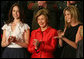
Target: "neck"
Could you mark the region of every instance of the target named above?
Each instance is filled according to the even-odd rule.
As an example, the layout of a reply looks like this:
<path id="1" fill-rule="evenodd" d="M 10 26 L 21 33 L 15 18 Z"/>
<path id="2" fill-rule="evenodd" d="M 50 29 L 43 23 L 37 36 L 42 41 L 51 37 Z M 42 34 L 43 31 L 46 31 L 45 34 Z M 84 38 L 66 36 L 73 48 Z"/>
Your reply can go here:
<path id="1" fill-rule="evenodd" d="M 13 23 L 16 24 L 20 22 L 20 19 L 14 19 Z"/>
<path id="2" fill-rule="evenodd" d="M 71 24 L 71 26 L 75 26 L 80 22 L 76 21 L 72 21 Z"/>
<path id="3" fill-rule="evenodd" d="M 48 27 L 48 25 L 43 28 L 42 26 L 41 31 L 45 31 Z"/>

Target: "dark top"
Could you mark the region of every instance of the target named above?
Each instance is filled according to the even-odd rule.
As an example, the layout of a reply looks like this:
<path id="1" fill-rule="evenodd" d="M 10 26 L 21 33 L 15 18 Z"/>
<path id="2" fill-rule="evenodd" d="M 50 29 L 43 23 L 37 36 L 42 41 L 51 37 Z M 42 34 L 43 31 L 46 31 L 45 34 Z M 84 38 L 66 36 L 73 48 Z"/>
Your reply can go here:
<path id="1" fill-rule="evenodd" d="M 79 58 L 83 58 L 83 40 L 80 40 L 77 45 L 77 52 L 76 57 Z"/>
<path id="2" fill-rule="evenodd" d="M 75 58 L 76 56 L 76 49 L 71 46 L 65 42 L 63 40 L 63 46 L 64 46 L 62 54 L 61 58 L 62 57 L 63 58 Z M 78 29 L 81 24 L 77 24 L 79 25 L 73 26 L 75 27 L 71 26 L 70 27 L 66 29 L 64 36 L 68 39 L 74 42 L 75 42 L 76 34 L 78 30 Z"/>

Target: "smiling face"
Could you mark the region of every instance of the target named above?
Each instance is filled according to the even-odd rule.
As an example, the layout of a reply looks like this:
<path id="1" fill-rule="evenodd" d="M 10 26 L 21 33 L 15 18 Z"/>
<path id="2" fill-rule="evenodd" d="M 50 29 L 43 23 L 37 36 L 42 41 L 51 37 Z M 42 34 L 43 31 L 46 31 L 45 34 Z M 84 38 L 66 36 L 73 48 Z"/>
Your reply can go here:
<path id="1" fill-rule="evenodd" d="M 64 14 L 66 22 L 69 23 L 70 23 L 72 18 L 71 19 L 71 15 L 70 12 L 66 10 L 65 12 L 65 16 Z"/>
<path id="2" fill-rule="evenodd" d="M 18 6 L 14 6 L 12 11 L 12 15 L 14 19 L 19 19 L 20 18 L 20 14 Z"/>
<path id="3" fill-rule="evenodd" d="M 79 12 L 77 8 L 75 7 L 77 6 L 70 5 L 66 7 L 63 11 L 65 19 L 65 27 L 70 27 L 70 25 L 74 23 L 78 23 L 79 21 L 78 22 L 79 16 Z"/>
<path id="4" fill-rule="evenodd" d="M 42 28 L 46 27 L 48 22 L 46 17 L 44 15 L 40 15 L 37 19 L 37 21 L 40 27 Z"/>

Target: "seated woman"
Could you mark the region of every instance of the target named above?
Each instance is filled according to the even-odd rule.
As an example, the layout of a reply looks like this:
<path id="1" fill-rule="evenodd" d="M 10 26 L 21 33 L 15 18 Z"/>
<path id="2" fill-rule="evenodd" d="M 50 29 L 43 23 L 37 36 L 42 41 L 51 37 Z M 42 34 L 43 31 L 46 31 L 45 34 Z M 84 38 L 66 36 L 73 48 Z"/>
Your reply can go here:
<path id="1" fill-rule="evenodd" d="M 32 58 L 54 58 L 53 53 L 55 50 L 57 43 L 57 39 L 54 38 L 54 36 L 57 36 L 57 30 L 53 28 L 48 25 L 48 19 L 49 15 L 48 17 L 48 11 L 46 9 L 42 9 L 38 11 L 35 16 L 36 20 L 40 27 L 40 28 L 37 29 L 32 31 L 31 36 L 30 42 L 28 48 L 28 50 L 31 54 L 32 53 L 31 59 Z"/>

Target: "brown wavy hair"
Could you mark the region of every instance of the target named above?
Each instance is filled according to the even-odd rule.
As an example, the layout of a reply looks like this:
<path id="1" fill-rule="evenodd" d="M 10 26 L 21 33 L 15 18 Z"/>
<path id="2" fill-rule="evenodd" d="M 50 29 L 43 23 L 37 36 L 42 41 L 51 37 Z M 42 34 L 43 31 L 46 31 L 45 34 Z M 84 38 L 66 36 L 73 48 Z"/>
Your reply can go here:
<path id="1" fill-rule="evenodd" d="M 12 22 L 13 22 L 14 18 L 13 19 L 12 13 L 13 7 L 18 6 L 20 15 L 20 20 L 23 24 L 24 23 L 23 19 L 25 18 L 24 12 L 22 6 L 18 3 L 14 3 L 11 7 L 9 11 L 8 18 L 9 19 L 5 22 L 8 24 Z"/>
<path id="2" fill-rule="evenodd" d="M 36 13 L 34 17 L 35 17 L 35 18 L 37 22 L 37 18 L 41 15 L 44 15 L 45 16 L 47 21 L 49 20 L 49 11 L 46 9 L 42 9 L 40 10 Z"/>

